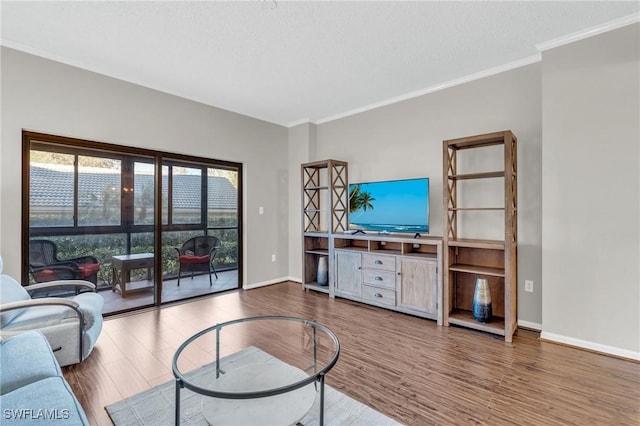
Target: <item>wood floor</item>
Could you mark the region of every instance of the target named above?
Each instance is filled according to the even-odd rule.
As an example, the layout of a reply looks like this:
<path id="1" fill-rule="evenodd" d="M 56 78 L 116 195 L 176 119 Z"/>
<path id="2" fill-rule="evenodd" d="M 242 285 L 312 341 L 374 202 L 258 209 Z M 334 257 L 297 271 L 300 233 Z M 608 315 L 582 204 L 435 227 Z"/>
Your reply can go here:
<path id="1" fill-rule="evenodd" d="M 313 319 L 331 328 L 341 340 L 341 355 L 336 365 L 327 376 L 326 383 L 406 425 L 505 424 L 532 425 L 640 425 L 640 364 L 540 341 L 537 333 L 520 329 L 510 345 L 492 336 L 456 327 L 437 327 L 435 322 L 326 296 L 312 291 L 304 292 L 297 283 L 283 283 L 257 289 L 230 293 L 183 304 L 105 321 L 102 335 L 91 356 L 85 362 L 64 369 L 64 374 L 94 425 L 111 425 L 104 406 L 172 379 L 171 360 L 176 348 L 192 334 L 216 323 L 254 315 L 290 315 Z M 210 354 L 203 351 L 199 363 L 210 362 Z"/>

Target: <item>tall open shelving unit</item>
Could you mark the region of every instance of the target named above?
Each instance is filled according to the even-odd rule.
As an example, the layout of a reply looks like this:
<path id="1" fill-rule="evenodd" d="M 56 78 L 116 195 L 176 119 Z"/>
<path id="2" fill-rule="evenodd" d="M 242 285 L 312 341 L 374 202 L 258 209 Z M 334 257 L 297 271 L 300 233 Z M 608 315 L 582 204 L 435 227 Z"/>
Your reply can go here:
<path id="1" fill-rule="evenodd" d="M 493 133 L 443 141 L 443 167 L 445 230 L 443 241 L 443 325 L 452 324 L 504 336 L 505 342 L 510 342 L 517 327 L 517 140 L 510 130 Z M 502 212 L 504 216 L 504 238 L 500 240 L 490 240 L 459 238 L 459 214 L 464 211 L 469 213 L 478 212 Z M 485 179 L 503 179 L 504 205 L 493 207 L 462 207 L 459 201 L 459 187 L 461 181 L 478 180 Z M 469 173 L 461 173 L 458 168 L 458 152 L 465 150 L 475 150 L 498 145 L 503 145 L 503 169 Z M 477 278 L 488 279 L 492 300 L 493 316 L 490 322 L 485 323 L 477 322 L 472 316 L 472 308 L 475 285 Z"/>
<path id="2" fill-rule="evenodd" d="M 349 202 L 348 197 L 348 162 L 330 159 L 321 161 L 306 163 L 301 165 L 302 187 L 302 228 L 303 241 L 302 284 L 305 289 L 311 289 L 327 293 L 333 296 L 332 292 L 333 268 L 328 267 L 328 286 L 318 285 L 318 261 L 320 257 L 327 256 L 329 266 L 333 255 L 330 242 L 331 234 L 347 231 L 348 227 Z"/>

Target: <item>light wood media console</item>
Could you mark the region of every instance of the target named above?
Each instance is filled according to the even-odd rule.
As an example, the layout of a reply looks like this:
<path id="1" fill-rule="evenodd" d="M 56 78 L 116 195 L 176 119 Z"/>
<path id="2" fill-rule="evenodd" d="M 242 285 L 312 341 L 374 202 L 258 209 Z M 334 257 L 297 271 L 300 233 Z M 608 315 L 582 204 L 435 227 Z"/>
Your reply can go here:
<path id="1" fill-rule="evenodd" d="M 329 294 L 385 308 L 436 320 L 438 324 L 442 324 L 442 283 L 441 263 L 442 253 L 442 239 L 435 237 L 424 237 L 416 238 L 370 234 L 361 235 L 333 234 L 330 238 L 330 252 L 335 260 L 333 278 L 330 282 Z"/>
<path id="2" fill-rule="evenodd" d="M 348 163 L 337 160 L 325 160 L 302 164 L 301 168 L 302 184 L 302 233 L 303 237 L 302 282 L 303 288 L 327 293 L 331 297 L 340 297 L 418 316 L 435 320 L 439 325 L 443 324 L 443 302 L 442 269 L 443 244 L 441 237 L 424 237 L 412 238 L 410 234 L 384 234 L 380 233 L 352 234 L 348 232 Z M 318 264 L 321 257 L 326 257 L 328 266 L 328 284 L 323 286 L 318 283 Z"/>

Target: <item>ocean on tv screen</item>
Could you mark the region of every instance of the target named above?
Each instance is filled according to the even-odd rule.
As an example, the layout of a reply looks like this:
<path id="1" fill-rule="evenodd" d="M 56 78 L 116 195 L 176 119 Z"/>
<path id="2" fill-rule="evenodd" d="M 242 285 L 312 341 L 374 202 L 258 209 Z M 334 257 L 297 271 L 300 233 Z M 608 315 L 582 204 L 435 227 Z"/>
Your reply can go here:
<path id="1" fill-rule="evenodd" d="M 428 226 L 424 225 L 403 225 L 381 224 L 350 223 L 349 228 L 351 230 L 356 230 L 386 232 L 395 232 L 424 233 L 428 232 Z"/>
<path id="2" fill-rule="evenodd" d="M 349 215 L 349 229 L 353 231 L 360 230 L 364 231 L 398 233 L 428 233 L 429 229 L 428 223 L 429 205 L 429 178 L 412 179 L 354 184 L 350 184 L 349 193 L 351 211 Z"/>

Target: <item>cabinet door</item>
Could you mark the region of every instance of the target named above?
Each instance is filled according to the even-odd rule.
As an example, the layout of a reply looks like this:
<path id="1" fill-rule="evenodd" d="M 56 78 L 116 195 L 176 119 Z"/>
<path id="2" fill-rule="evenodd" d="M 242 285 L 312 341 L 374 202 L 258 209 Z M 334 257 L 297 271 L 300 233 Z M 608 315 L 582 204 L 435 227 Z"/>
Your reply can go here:
<path id="1" fill-rule="evenodd" d="M 422 312 L 433 315 L 437 315 L 437 263 L 435 259 L 423 259 L 407 257 L 398 257 L 398 272 L 400 276 L 398 281 L 396 302 L 397 306 Z"/>
<path id="2" fill-rule="evenodd" d="M 361 255 L 359 252 L 335 250 L 336 266 L 335 293 L 338 294 L 361 297 L 362 278 L 361 271 Z"/>

